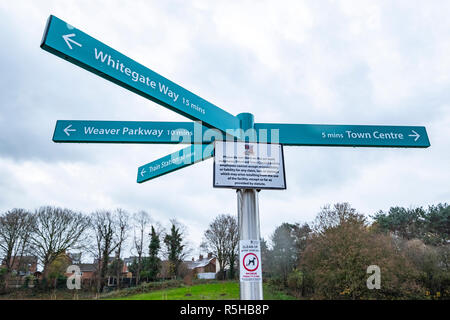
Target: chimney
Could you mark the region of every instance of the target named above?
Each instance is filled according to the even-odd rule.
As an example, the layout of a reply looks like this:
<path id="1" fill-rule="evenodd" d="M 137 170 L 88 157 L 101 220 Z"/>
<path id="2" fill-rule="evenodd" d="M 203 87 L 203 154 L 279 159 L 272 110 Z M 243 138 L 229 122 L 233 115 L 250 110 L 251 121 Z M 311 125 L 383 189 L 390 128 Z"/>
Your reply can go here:
<path id="1" fill-rule="evenodd" d="M 195 259 L 193 258 L 195 257 L 192 257 L 192 261 L 193 263 Z"/>
<path id="2" fill-rule="evenodd" d="M 208 259 L 211 259 L 212 257 L 212 252 L 209 252 L 208 255 Z"/>
<path id="3" fill-rule="evenodd" d="M 203 259 L 203 255 L 200 254 L 199 256 L 199 260 L 202 260 Z"/>

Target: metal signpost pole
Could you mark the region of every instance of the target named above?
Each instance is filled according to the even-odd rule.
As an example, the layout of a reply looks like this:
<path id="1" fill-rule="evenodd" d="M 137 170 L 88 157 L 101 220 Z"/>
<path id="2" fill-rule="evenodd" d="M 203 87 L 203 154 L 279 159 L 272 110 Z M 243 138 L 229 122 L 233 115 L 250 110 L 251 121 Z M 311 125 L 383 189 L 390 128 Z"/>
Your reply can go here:
<path id="1" fill-rule="evenodd" d="M 258 193 L 256 189 L 237 189 L 238 220 L 240 240 L 253 240 L 260 241 L 260 227 L 259 216 Z M 240 300 L 262 300 L 263 296 L 262 281 L 253 282 L 245 281 L 240 281 Z M 237 116 L 240 120 L 240 124 L 243 131 L 254 128 L 254 118 L 252 114 L 246 113 L 242 113 Z M 244 262 L 239 257 L 239 266 Z M 253 140 L 251 136 L 249 140 Z"/>
<path id="2" fill-rule="evenodd" d="M 260 228 L 259 219 L 258 196 L 258 192 L 254 189 L 237 189 L 237 196 L 238 210 L 239 228 L 240 240 L 253 240 L 260 241 Z M 263 300 L 263 294 L 262 281 L 254 282 L 240 281 L 240 300 Z M 240 259 L 239 265 L 243 263 L 242 259 Z"/>

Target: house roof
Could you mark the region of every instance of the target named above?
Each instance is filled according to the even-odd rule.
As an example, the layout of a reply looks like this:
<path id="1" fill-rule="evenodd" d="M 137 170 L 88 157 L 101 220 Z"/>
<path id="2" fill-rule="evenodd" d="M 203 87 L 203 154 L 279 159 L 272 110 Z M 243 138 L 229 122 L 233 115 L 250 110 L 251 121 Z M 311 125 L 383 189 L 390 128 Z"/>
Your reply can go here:
<path id="1" fill-rule="evenodd" d="M 138 257 L 134 256 L 130 256 L 132 257 L 124 258 L 123 260 L 125 264 L 129 264 L 134 262 L 133 261 L 138 259 Z"/>
<path id="2" fill-rule="evenodd" d="M 13 262 L 17 264 L 19 261 L 24 264 L 33 264 L 37 263 L 38 259 L 36 256 L 13 256 L 15 257 L 11 257 L 11 262 L 14 258 L 15 261 Z M 5 258 L 1 261 L 2 263 L 0 264 L 6 264 L 6 258 Z"/>
<path id="3" fill-rule="evenodd" d="M 96 269 L 96 264 L 76 264 L 76 266 L 80 267 L 80 271 L 83 272 L 94 272 Z"/>
<path id="4" fill-rule="evenodd" d="M 189 269 L 193 269 L 201 267 L 205 267 L 206 266 L 214 259 L 216 258 L 212 257 L 210 258 L 204 258 L 200 260 L 192 261 L 185 261 L 186 264 Z"/>

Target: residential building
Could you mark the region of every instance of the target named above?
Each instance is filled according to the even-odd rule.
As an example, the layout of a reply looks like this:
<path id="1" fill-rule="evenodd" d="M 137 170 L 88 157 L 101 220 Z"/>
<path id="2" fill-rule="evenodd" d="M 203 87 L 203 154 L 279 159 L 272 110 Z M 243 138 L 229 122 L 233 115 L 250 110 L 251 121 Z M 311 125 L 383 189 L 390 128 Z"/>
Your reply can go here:
<path id="1" fill-rule="evenodd" d="M 216 258 L 211 254 L 213 253 L 208 253 L 207 257 L 202 256 L 204 255 L 199 255 L 199 257 L 196 261 L 193 256 L 192 261 L 186 261 L 184 262 L 188 269 L 191 270 L 194 275 L 197 275 L 198 278 L 202 278 L 213 279 L 216 275 L 219 270 L 219 266 L 216 262 Z"/>
<path id="2" fill-rule="evenodd" d="M 18 275 L 22 276 L 26 276 L 34 274 L 37 270 L 38 258 L 35 256 L 14 256 L 16 257 L 11 257 L 10 261 L 11 267 L 11 271 L 16 273 Z M 1 265 L 1 267 L 5 268 L 6 266 L 6 261 L 4 258 Z"/>

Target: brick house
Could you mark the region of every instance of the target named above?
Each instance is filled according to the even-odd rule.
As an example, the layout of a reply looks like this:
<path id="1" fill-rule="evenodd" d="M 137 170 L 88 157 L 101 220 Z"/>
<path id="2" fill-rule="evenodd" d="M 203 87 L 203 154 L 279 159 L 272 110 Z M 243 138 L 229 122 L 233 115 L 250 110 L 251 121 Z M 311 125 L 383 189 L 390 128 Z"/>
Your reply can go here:
<path id="1" fill-rule="evenodd" d="M 14 256 L 16 257 L 11 257 L 10 262 L 11 263 L 12 263 L 11 271 L 16 273 L 16 274 L 20 276 L 24 276 L 33 275 L 37 270 L 38 258 L 35 256 Z M 6 268 L 6 261 L 4 258 L 1 265 L 2 268 Z"/>
<path id="2" fill-rule="evenodd" d="M 76 267 L 77 265 L 80 269 L 82 280 L 87 279 L 85 280 L 90 280 L 95 278 L 96 272 L 96 267 L 98 267 L 94 264 L 80 263 L 82 264 L 77 264 Z"/>
<path id="3" fill-rule="evenodd" d="M 202 256 L 204 255 L 199 255 L 199 257 L 196 261 L 193 256 L 192 261 L 186 261 L 184 262 L 188 269 L 191 270 L 192 274 L 196 275 L 200 278 L 207 278 L 211 279 L 215 277 L 219 267 L 216 262 L 216 258 L 212 256 L 212 253 L 208 253 L 207 257 Z"/>
<path id="4" fill-rule="evenodd" d="M 128 267 L 132 262 L 131 258 L 127 258 L 123 259 L 119 259 L 122 263 L 121 276 L 128 277 L 130 276 L 130 271 L 129 273 Z M 101 264 L 102 264 L 98 259 L 94 259 L 94 265 L 95 265 L 99 268 L 101 268 Z M 108 265 L 110 265 L 118 258 L 113 257 L 109 257 L 108 260 Z"/>

